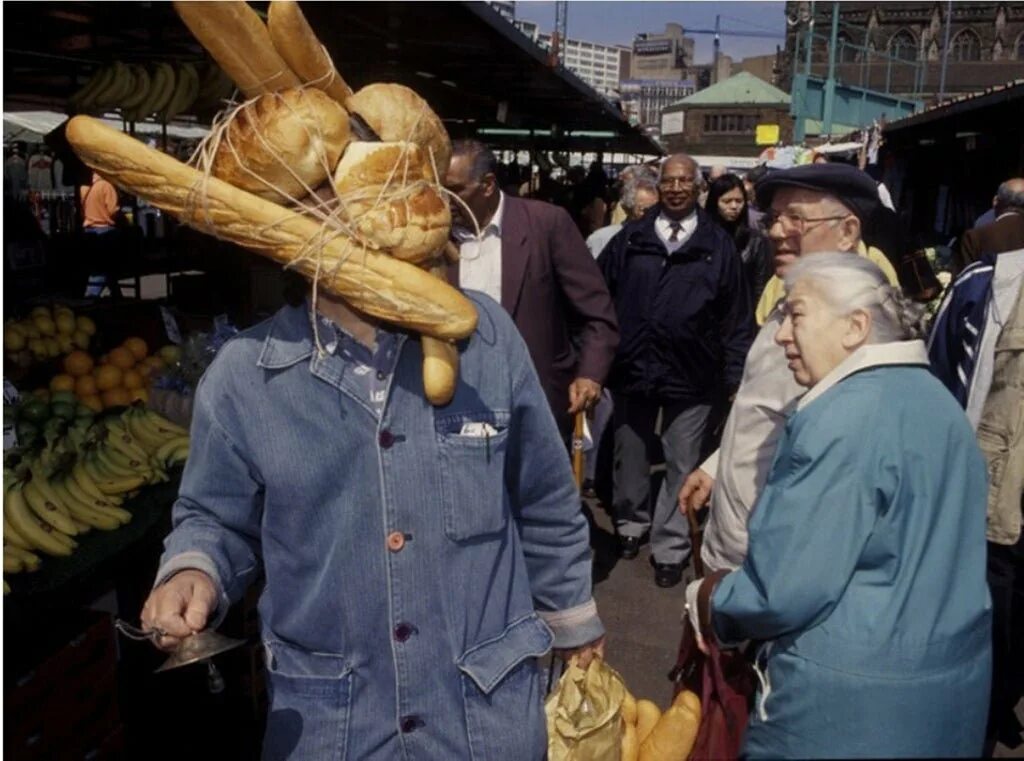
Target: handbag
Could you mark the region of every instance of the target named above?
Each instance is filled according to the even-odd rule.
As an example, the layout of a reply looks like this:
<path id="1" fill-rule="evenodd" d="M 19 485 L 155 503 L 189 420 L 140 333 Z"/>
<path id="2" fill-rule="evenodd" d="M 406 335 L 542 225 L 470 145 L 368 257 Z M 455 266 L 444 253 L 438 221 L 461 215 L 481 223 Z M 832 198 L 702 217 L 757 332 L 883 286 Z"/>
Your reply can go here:
<path id="1" fill-rule="evenodd" d="M 711 640 L 704 641 L 710 652 L 706 656 L 698 647 L 696 634 L 687 615 L 683 617 L 683 627 L 676 664 L 668 676 L 674 682 L 674 695 L 688 689 L 701 697 L 701 721 L 695 745 L 690 757 L 691 761 L 702 761 L 714 759 L 735 759 L 739 757 L 756 689 L 757 681 L 753 668 L 744 652 L 737 650 L 722 650 Z M 703 567 L 700 558 L 701 530 L 692 512 L 688 511 L 695 569 L 698 577 L 703 577 Z M 701 590 L 701 595 L 711 596 L 711 588 L 707 586 Z"/>

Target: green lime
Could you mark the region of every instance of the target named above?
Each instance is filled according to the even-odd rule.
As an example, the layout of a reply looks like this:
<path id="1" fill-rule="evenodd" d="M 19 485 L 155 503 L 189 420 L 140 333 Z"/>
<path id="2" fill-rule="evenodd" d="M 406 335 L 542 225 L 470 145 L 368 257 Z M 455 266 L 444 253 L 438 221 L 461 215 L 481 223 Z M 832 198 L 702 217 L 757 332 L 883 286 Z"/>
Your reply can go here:
<path id="1" fill-rule="evenodd" d="M 33 399 L 25 404 L 21 409 L 20 417 L 23 421 L 27 421 L 33 423 L 41 423 L 48 419 L 50 415 L 50 409 L 47 403 L 38 399 Z"/>
<path id="2" fill-rule="evenodd" d="M 50 412 L 53 417 L 65 420 L 73 420 L 76 416 L 76 406 L 74 403 L 62 402 L 55 402 L 50 405 Z"/>
<path id="3" fill-rule="evenodd" d="M 69 403 L 73 405 L 77 403 L 77 399 L 73 393 L 69 391 L 59 391 L 51 393 L 50 401 L 51 405 L 57 402 Z"/>
<path id="4" fill-rule="evenodd" d="M 94 417 L 95 413 L 93 410 L 84 404 L 78 403 L 75 408 L 75 415 L 76 419 L 81 419 L 90 420 Z"/>
<path id="5" fill-rule="evenodd" d="M 22 420 L 16 424 L 16 432 L 19 444 L 22 445 L 30 444 L 38 437 L 40 432 L 39 427 L 35 424 L 26 420 Z"/>

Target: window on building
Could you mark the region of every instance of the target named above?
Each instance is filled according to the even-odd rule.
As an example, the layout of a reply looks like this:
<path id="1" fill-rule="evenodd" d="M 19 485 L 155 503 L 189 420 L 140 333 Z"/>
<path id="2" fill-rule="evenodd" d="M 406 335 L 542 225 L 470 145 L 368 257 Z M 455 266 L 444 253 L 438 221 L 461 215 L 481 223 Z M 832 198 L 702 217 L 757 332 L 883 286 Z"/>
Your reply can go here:
<path id="1" fill-rule="evenodd" d="M 917 56 L 917 43 L 915 38 L 911 32 L 905 29 L 901 29 L 889 40 L 888 51 L 889 55 L 904 60 L 916 60 Z"/>
<path id="2" fill-rule="evenodd" d="M 980 39 L 976 33 L 969 29 L 965 29 L 958 33 L 952 40 L 950 50 L 952 60 L 957 61 L 979 61 L 981 58 L 981 44 Z"/>
<path id="3" fill-rule="evenodd" d="M 1016 59 L 1024 62 L 1024 33 L 1018 39 L 1015 47 L 1016 51 Z"/>
<path id="4" fill-rule="evenodd" d="M 839 32 L 837 39 L 837 60 L 841 63 L 846 63 L 855 62 L 857 57 L 857 49 L 853 46 L 853 42 L 849 35 L 844 32 Z"/>

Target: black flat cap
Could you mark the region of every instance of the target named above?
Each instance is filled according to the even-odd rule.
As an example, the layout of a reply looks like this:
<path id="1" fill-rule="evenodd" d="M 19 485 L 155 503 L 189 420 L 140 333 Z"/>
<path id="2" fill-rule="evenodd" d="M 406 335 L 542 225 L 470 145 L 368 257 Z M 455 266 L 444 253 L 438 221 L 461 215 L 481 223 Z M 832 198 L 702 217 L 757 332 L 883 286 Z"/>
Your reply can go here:
<path id="1" fill-rule="evenodd" d="M 769 209 L 774 192 L 783 187 L 797 187 L 830 194 L 847 206 L 863 223 L 867 223 L 881 203 L 876 182 L 866 173 L 848 164 L 830 163 L 826 164 L 807 164 L 787 169 L 773 170 L 754 186 L 759 207 L 763 210 Z"/>

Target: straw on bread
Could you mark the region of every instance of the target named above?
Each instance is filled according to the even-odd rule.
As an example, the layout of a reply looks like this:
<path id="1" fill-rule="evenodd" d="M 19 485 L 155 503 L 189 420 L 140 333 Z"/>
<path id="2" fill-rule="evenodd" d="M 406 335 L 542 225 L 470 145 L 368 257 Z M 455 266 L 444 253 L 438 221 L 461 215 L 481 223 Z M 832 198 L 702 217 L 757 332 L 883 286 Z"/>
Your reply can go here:
<path id="1" fill-rule="evenodd" d="M 276 50 L 293 71 L 306 83 L 322 90 L 343 106 L 353 92 L 337 71 L 330 57 L 313 31 L 295 0 L 273 0 L 269 3 L 267 26 L 271 40 Z"/>
<path id="2" fill-rule="evenodd" d="M 462 339 L 473 332 L 478 318 L 473 304 L 454 288 L 425 271 L 387 255 L 360 247 L 349 237 L 322 224 L 204 174 L 92 118 L 80 115 L 70 120 L 65 134 L 81 160 L 114 184 L 141 197 L 189 225 L 235 243 L 293 268 L 310 278 L 318 277 L 318 286 L 345 299 L 356 309 L 391 323 L 442 339 Z"/>

